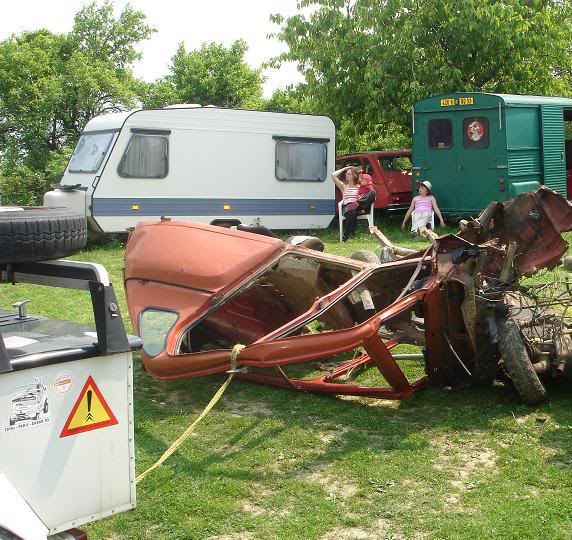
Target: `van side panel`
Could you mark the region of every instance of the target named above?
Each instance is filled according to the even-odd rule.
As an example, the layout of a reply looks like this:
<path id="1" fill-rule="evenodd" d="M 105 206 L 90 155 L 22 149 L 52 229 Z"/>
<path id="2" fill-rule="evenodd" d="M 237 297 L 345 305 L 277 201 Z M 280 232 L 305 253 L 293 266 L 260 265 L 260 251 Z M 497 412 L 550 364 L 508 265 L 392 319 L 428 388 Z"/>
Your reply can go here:
<path id="1" fill-rule="evenodd" d="M 506 110 L 507 146 L 509 189 L 508 197 L 514 197 L 520 193 L 536 189 L 542 182 L 542 167 L 540 133 L 540 108 L 536 106 L 531 107 L 513 106 L 507 106 Z"/>
<path id="2" fill-rule="evenodd" d="M 542 159 L 544 174 L 544 183 L 549 187 L 565 197 L 567 196 L 564 133 L 563 108 L 556 106 L 541 106 L 541 113 L 542 137 Z"/>

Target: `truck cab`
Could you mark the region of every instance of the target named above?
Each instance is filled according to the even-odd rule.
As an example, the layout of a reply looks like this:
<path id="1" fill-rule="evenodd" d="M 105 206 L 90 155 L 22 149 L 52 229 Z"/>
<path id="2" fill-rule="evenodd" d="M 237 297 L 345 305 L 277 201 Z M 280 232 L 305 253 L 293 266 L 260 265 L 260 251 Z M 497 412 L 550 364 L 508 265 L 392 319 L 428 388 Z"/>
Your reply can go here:
<path id="1" fill-rule="evenodd" d="M 348 166 L 354 166 L 366 173 L 371 175 L 376 192 L 375 209 L 384 209 L 388 211 L 405 210 L 410 204 L 412 199 L 411 150 L 405 149 L 390 151 L 372 151 L 340 155 L 336 159 L 336 169 Z M 341 195 L 336 188 L 336 198 L 340 201 Z"/>

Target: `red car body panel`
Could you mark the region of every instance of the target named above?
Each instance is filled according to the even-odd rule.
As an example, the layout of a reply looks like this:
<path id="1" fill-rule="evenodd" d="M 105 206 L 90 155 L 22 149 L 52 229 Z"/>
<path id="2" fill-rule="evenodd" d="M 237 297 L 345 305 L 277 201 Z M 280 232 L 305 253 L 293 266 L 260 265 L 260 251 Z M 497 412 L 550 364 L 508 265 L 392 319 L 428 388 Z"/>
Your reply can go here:
<path id="1" fill-rule="evenodd" d="M 424 252 L 383 264 L 369 263 L 289 245 L 277 239 L 211 226 L 169 221 L 140 223 L 131 234 L 126 248 L 124 278 L 128 306 L 133 326 L 144 341 L 142 357 L 146 369 L 157 379 L 175 379 L 227 372 L 232 367 L 231 352 L 237 344 L 244 345 L 237 362 L 242 378 L 298 390 L 393 399 L 407 398 L 428 382 L 453 385 L 494 378 L 498 367 L 498 352 L 485 321 L 490 304 L 475 299 L 475 266 L 486 280 L 498 280 L 510 244 L 516 255 L 510 269 L 512 283 L 542 267 L 554 268 L 568 247 L 559 232 L 572 229 L 572 205 L 547 188 L 501 203 L 492 203 L 467 229 L 457 235 L 443 236 Z M 421 342 L 424 346 L 426 376 L 409 382 L 391 352 L 397 344 Z M 339 380 L 358 366 L 376 367 L 388 385 L 367 387 Z M 339 362 L 325 374 L 288 374 L 291 365 L 311 366 L 315 360 L 334 359 Z M 384 329 L 392 331 L 391 337 L 384 336 Z M 167 313 L 168 323 L 160 318 Z"/>

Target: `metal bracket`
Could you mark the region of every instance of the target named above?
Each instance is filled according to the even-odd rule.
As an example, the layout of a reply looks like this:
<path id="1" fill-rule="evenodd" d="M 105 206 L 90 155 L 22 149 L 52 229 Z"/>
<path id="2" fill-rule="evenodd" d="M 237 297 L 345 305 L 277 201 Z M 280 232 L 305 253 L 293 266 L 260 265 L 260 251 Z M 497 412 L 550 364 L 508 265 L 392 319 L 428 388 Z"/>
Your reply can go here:
<path id="1" fill-rule="evenodd" d="M 91 295 L 97 334 L 97 347 L 102 354 L 109 354 L 121 352 L 126 352 L 131 350 L 119 310 L 117 299 L 105 268 L 98 264 L 67 260 L 28 262 L 0 265 L 0 282 L 28 283 L 88 291 Z"/>
<path id="2" fill-rule="evenodd" d="M 97 346 L 102 354 L 109 354 L 129 351 L 130 347 L 124 327 L 115 293 L 111 285 L 104 285 L 100 282 L 90 281 L 89 286 L 92 302 L 98 341 Z"/>
<path id="3" fill-rule="evenodd" d="M 5 373 L 13 371 L 12 365 L 8 356 L 6 347 L 1 333 L 0 334 L 0 373 Z"/>

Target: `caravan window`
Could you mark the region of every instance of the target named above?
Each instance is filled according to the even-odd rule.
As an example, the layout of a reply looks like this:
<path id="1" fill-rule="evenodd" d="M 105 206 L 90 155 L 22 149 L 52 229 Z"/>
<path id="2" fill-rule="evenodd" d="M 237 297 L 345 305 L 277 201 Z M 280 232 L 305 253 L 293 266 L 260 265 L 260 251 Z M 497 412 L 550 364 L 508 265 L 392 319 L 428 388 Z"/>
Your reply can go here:
<path id="1" fill-rule="evenodd" d="M 70 173 L 91 173 L 96 172 L 99 168 L 112 140 L 114 132 L 100 132 L 96 133 L 83 133 L 71 158 L 68 169 Z"/>
<path id="2" fill-rule="evenodd" d="M 322 182 L 326 179 L 327 173 L 327 140 L 321 139 L 320 140 L 284 138 L 274 137 L 276 141 L 275 166 L 275 175 L 278 180 L 285 181 L 307 181 Z"/>
<path id="3" fill-rule="evenodd" d="M 430 148 L 435 149 L 447 149 L 452 147 L 453 139 L 452 122 L 448 119 L 431 119 L 428 124 L 428 143 Z"/>
<path id="4" fill-rule="evenodd" d="M 163 178 L 167 176 L 168 170 L 168 137 L 164 135 L 144 134 L 133 134 L 119 165 L 118 170 L 118 174 L 123 177 L 130 178 Z"/>

